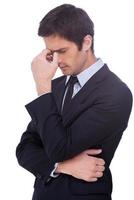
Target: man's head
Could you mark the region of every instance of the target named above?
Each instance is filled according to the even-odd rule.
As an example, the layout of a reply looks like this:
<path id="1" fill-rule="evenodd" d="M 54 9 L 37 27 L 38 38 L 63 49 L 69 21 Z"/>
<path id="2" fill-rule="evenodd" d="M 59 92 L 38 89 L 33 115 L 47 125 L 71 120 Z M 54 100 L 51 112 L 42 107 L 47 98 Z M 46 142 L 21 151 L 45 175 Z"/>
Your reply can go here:
<path id="1" fill-rule="evenodd" d="M 63 4 L 63 5 L 57 7 L 52 10 L 41 20 L 40 25 L 38 31 L 38 35 L 42 37 L 44 37 L 43 38 L 45 42 L 47 50 L 48 48 L 53 54 L 53 52 L 57 52 L 59 56 L 59 60 L 58 64 L 62 71 L 65 75 L 72 74 L 76 74 L 81 72 L 85 68 L 86 68 L 89 63 L 89 55 L 93 55 L 94 51 L 93 47 L 94 39 L 94 25 L 93 23 L 85 11 L 72 5 L 67 4 Z"/>

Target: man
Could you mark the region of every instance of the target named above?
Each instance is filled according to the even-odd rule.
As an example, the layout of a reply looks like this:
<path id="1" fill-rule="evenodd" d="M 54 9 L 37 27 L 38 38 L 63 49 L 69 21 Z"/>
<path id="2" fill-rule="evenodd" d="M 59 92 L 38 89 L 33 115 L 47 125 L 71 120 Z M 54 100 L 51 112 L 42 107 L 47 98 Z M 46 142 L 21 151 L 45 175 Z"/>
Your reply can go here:
<path id="1" fill-rule="evenodd" d="M 121 81 L 115 74 L 111 72 L 107 66 L 102 60 L 95 57 L 94 52 L 94 27 L 93 23 L 85 11 L 72 5 L 64 4 L 50 11 L 41 21 L 38 32 L 39 36 L 43 37 L 46 47 L 42 52 L 33 59 L 32 64 L 32 71 L 39 97 L 25 106 L 32 119 L 22 137 L 16 151 L 17 158 L 20 165 L 35 175 L 36 178 L 34 188 L 33 200 L 58 200 L 62 199 L 67 200 L 110 200 L 112 189 L 112 179 L 109 167 L 115 151 L 118 145 L 124 130 L 126 129 L 132 106 L 132 95 L 126 84 Z M 52 81 L 58 67 L 62 70 L 63 76 L 57 78 Z"/>

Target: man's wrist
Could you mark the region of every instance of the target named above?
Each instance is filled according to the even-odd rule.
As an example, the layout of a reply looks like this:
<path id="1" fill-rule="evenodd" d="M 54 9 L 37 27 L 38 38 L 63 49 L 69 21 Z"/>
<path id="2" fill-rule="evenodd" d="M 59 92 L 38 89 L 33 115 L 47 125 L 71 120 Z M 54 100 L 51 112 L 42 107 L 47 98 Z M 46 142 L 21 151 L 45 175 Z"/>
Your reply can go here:
<path id="1" fill-rule="evenodd" d="M 36 87 L 38 95 L 39 96 L 46 93 L 50 93 L 52 91 L 51 86 L 51 81 L 49 81 L 45 82 L 36 84 Z"/>
<path id="2" fill-rule="evenodd" d="M 71 175 L 71 173 L 68 168 L 67 166 L 68 166 L 66 162 L 66 161 L 62 162 L 59 162 L 55 171 L 57 173 L 62 173 L 66 174 Z"/>

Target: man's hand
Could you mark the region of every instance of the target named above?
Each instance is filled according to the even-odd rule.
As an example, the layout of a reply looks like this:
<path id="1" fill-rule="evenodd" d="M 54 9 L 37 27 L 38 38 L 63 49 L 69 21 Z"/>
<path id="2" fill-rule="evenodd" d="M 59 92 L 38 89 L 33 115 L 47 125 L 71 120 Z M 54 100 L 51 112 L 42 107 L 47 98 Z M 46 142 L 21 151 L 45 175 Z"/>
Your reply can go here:
<path id="1" fill-rule="evenodd" d="M 87 150 L 74 157 L 71 159 L 58 163 L 58 166 L 55 172 L 60 173 L 64 173 L 72 176 L 78 179 L 80 179 L 84 180 L 88 182 L 93 182 L 97 181 L 98 178 L 103 176 L 103 171 L 105 170 L 104 163 L 105 165 L 105 161 L 102 159 L 91 156 L 91 155 L 95 155 L 100 154 L 102 150 L 92 149 L 88 149 L 90 150 Z"/>
<path id="2" fill-rule="evenodd" d="M 46 93 L 51 92 L 51 81 L 56 72 L 56 71 L 58 67 L 58 57 L 57 53 L 54 53 L 53 56 L 49 50 L 45 49 L 38 55 L 34 58 L 31 64 L 31 68 L 36 85 L 37 91 L 39 96 L 40 95 Z"/>

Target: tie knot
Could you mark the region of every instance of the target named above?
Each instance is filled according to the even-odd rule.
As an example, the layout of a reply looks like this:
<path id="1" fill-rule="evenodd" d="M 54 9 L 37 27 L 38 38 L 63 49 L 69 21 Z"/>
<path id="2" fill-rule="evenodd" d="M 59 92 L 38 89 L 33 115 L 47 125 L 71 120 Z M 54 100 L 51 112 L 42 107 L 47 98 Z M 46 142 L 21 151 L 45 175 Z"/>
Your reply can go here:
<path id="1" fill-rule="evenodd" d="M 70 84 L 68 85 L 73 85 L 78 82 L 78 80 L 77 76 L 71 76 L 68 82 Z"/>

